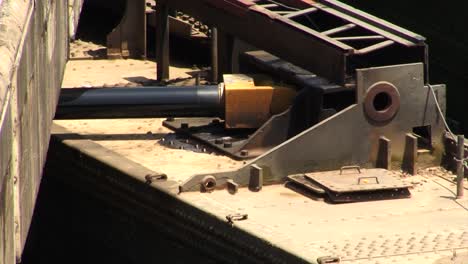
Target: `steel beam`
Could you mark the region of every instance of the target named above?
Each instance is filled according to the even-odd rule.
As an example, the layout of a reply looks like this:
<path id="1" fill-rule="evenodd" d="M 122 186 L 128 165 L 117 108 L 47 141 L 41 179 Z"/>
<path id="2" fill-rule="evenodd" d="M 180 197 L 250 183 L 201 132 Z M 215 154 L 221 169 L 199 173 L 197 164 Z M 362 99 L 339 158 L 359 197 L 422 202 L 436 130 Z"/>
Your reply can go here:
<path id="1" fill-rule="evenodd" d="M 218 67 L 218 32 L 216 27 L 212 27 L 211 30 L 211 82 L 214 83 L 218 83 L 218 72 L 219 74 Z"/>
<path id="2" fill-rule="evenodd" d="M 222 80 L 224 74 L 233 73 L 233 68 L 232 55 L 234 47 L 234 37 L 230 34 L 226 32 L 219 28 L 217 28 L 217 45 L 218 51 L 217 55 L 218 73 L 218 80 Z"/>
<path id="3" fill-rule="evenodd" d="M 215 0 L 171 0 L 168 4 L 175 8 L 191 15 L 243 41 L 277 56 L 327 79 L 336 84 L 343 85 L 355 77 L 355 70 L 365 67 L 411 63 L 421 62 L 427 64 L 427 59 L 424 55 L 426 50 L 423 37 L 405 30 L 379 19 L 337 2 L 329 0 L 318 3 L 295 0 L 281 0 L 280 6 L 289 5 L 291 13 L 282 13 L 274 10 L 273 2 L 256 5 L 256 1 L 228 0 L 221 1 Z M 307 23 L 301 20 L 300 16 L 306 16 L 311 22 L 318 12 L 331 18 L 343 21 L 343 27 L 334 25 L 336 30 L 347 30 L 350 24 L 372 35 L 377 35 L 384 42 L 359 50 L 351 45 L 332 38 L 315 28 L 312 23 Z M 348 63 L 351 59 L 355 63 Z M 294 48 L 291 48 L 293 42 Z"/>
<path id="4" fill-rule="evenodd" d="M 126 4 L 125 14 L 117 27 L 113 29 L 113 31 L 107 35 L 107 57 L 111 59 L 126 58 L 135 58 L 139 59 L 146 58 L 146 18 L 145 11 L 146 5 L 146 0 L 128 0 Z"/>
<path id="5" fill-rule="evenodd" d="M 207 24 L 213 25 L 227 34 L 238 38 L 256 47 L 267 51 L 277 56 L 320 75 L 336 83 L 345 83 L 345 68 L 346 55 L 351 53 L 352 48 L 338 42 L 332 45 L 323 40 L 319 32 L 311 31 L 306 34 L 302 30 L 300 24 L 296 23 L 294 25 L 280 21 L 282 19 L 279 14 L 274 20 L 262 13 L 250 9 L 246 6 L 232 4 L 228 4 L 224 1 L 200 0 L 194 0 L 190 1 L 182 0 L 171 0 L 169 3 L 171 7 L 193 16 Z M 303 26 L 303 29 L 309 30 L 311 29 Z M 218 32 L 219 38 L 223 37 Z M 294 42 L 294 48 L 290 48 Z M 220 71 L 222 66 L 220 63 Z"/>
<path id="6" fill-rule="evenodd" d="M 466 162 L 465 155 L 465 147 L 464 143 L 465 143 L 464 135 L 458 135 L 457 138 L 457 154 L 456 158 L 457 162 L 457 190 L 456 199 L 460 199 L 463 198 L 464 194 L 464 174 L 465 160 Z"/>
<path id="7" fill-rule="evenodd" d="M 157 80 L 161 82 L 170 78 L 169 71 L 170 62 L 169 55 L 169 6 L 166 0 L 160 0 L 157 2 L 156 17 L 156 49 L 157 71 Z"/>

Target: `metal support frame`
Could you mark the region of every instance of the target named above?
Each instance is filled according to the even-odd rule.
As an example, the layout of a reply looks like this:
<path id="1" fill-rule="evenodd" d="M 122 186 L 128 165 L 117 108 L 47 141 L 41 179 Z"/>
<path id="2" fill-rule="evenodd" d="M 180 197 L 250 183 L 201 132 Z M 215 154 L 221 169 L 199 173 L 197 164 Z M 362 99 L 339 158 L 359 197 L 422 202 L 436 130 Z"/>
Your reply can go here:
<path id="1" fill-rule="evenodd" d="M 169 73 L 170 60 L 169 55 L 169 6 L 167 0 L 160 0 L 157 2 L 156 17 L 156 50 L 157 72 L 157 80 L 161 82 L 161 81 L 168 80 L 170 76 Z"/>
<path id="2" fill-rule="evenodd" d="M 262 49 L 340 85 L 346 84 L 355 74 L 355 69 L 373 66 L 381 66 L 383 60 L 385 65 L 391 65 L 421 62 L 427 64 L 426 47 L 423 37 L 403 29 L 334 0 L 319 1 L 320 3 L 295 0 L 279 0 L 282 10 L 277 10 L 278 1 L 256 5 L 256 1 L 234 0 L 219 1 L 215 0 L 170 0 L 168 4 L 205 22 L 260 49 Z M 378 43 L 369 42 L 368 46 L 355 48 L 353 44 L 342 42 L 330 36 L 330 28 L 335 27 L 335 31 L 346 33 L 353 28 L 366 32 L 367 36 L 383 40 Z M 317 13 L 328 17 L 334 21 L 342 21 L 343 25 L 334 25 L 324 26 L 325 30 L 321 32 L 310 23 L 301 22 L 301 18 L 312 21 Z M 295 48 L 291 49 L 291 43 L 295 43 Z"/>
<path id="3" fill-rule="evenodd" d="M 126 7 L 124 15 L 121 21 L 117 27 L 113 29 L 113 31 L 107 35 L 107 57 L 111 59 L 132 58 L 142 59 L 146 58 L 146 17 L 145 12 L 146 4 L 146 0 L 127 0 Z"/>
<path id="4" fill-rule="evenodd" d="M 338 113 L 291 138 L 248 163 L 238 170 L 213 173 L 208 173 L 218 179 L 218 186 L 226 185 L 226 179 L 232 179 L 241 186 L 249 185 L 252 164 L 262 168 L 264 184 L 278 183 L 284 180 L 287 175 L 301 173 L 336 169 L 346 165 L 360 165 L 364 167 L 372 167 L 376 161 L 378 149 L 378 140 L 382 135 L 392 141 L 393 158 L 397 161 L 403 160 L 406 133 L 411 132 L 414 127 L 430 125 L 434 150 L 433 163 L 440 163 L 443 148 L 442 141 L 444 130 L 444 125 L 437 113 L 436 103 L 428 87 L 424 85 L 424 65 L 420 63 L 412 64 L 377 67 L 358 70 L 357 75 L 356 104 L 352 105 Z M 375 84 L 385 80 L 398 88 L 401 98 L 399 110 L 391 119 L 384 122 L 375 122 L 367 116 L 364 109 L 364 101 L 367 90 Z M 199 182 L 207 173 L 193 176 L 181 185 L 181 191 L 191 191 L 199 189 Z M 443 109 L 445 104 L 445 85 L 433 85 L 436 91 Z"/>
<path id="5" fill-rule="evenodd" d="M 164 126 L 190 137 L 198 140 L 219 151 L 236 159 L 248 159 L 256 157 L 262 154 L 315 124 L 354 103 L 354 97 L 353 90 L 332 83 L 290 63 L 263 51 L 245 52 L 240 58 L 241 72 L 252 72 L 261 71 L 273 76 L 282 76 L 282 81 L 301 88 L 291 108 L 279 114 L 275 115 L 256 130 L 246 130 L 226 131 L 222 122 L 210 118 L 184 119 L 167 120 L 163 122 Z M 230 138 L 232 146 L 225 147 L 222 143 L 226 138 Z M 183 123 L 189 124 L 190 129 L 180 129 Z M 176 142 L 173 147 L 188 147 L 183 143 L 179 144 Z M 340 97 L 340 103 L 331 102 Z M 324 108 L 325 103 L 328 108 Z"/>

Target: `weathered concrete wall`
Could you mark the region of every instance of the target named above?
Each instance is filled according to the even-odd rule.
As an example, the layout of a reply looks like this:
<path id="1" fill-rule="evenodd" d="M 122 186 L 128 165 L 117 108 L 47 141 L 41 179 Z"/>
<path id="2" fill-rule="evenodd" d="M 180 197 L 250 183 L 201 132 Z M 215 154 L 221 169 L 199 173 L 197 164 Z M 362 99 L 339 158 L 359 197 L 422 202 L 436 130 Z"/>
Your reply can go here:
<path id="1" fill-rule="evenodd" d="M 68 58 L 68 44 L 69 36 L 74 34 L 83 0 L 42 0 L 38 1 L 28 0 L 1 0 L 0 5 L 0 193 L 0 264 L 8 264 L 20 260 L 22 249 L 26 240 L 44 165 L 49 141 L 51 125 L 66 62 Z M 69 26 L 69 18 L 73 18 L 73 27 Z"/>
<path id="2" fill-rule="evenodd" d="M 75 37 L 77 30 L 81 12 L 83 6 L 84 0 L 69 0 L 69 16 L 70 14 L 69 21 L 69 31 L 70 39 L 75 39 Z"/>

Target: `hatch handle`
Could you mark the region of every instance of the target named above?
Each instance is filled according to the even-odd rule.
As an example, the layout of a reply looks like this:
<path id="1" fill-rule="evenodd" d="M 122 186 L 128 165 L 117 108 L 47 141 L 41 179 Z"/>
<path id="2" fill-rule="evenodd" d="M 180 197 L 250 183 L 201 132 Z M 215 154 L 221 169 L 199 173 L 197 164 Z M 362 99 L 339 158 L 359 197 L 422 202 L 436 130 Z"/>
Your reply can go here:
<path id="1" fill-rule="evenodd" d="M 320 264 L 337 264 L 341 263 L 341 258 L 339 257 L 330 256 L 326 256 L 324 257 L 320 257 L 317 259 L 317 263 Z"/>
<path id="2" fill-rule="evenodd" d="M 343 172 L 343 170 L 354 169 L 356 169 L 360 175 L 361 171 L 360 166 L 356 165 L 351 165 L 353 166 L 342 166 L 340 169 L 340 176 Z"/>
<path id="3" fill-rule="evenodd" d="M 378 178 L 379 177 L 372 176 L 370 177 L 359 177 L 358 180 L 358 185 L 360 185 L 362 180 L 370 179 L 374 179 L 377 184 L 380 184 Z"/>

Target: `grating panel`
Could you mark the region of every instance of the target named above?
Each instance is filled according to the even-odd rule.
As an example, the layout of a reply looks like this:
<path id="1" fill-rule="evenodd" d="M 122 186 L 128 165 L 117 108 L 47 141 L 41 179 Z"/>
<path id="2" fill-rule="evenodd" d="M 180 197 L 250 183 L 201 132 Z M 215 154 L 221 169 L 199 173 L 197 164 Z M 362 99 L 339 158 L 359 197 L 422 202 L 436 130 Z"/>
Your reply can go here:
<path id="1" fill-rule="evenodd" d="M 420 233 L 398 234 L 391 236 L 380 235 L 376 237 L 362 237 L 351 240 L 337 241 L 326 241 L 316 242 L 311 245 L 312 246 L 328 255 L 336 256 L 340 256 L 343 261 L 354 261 L 368 259 L 391 257 L 435 252 L 442 251 L 450 251 L 464 249 L 468 249 L 468 231 L 446 231 L 448 232 L 428 233 L 424 234 Z"/>

